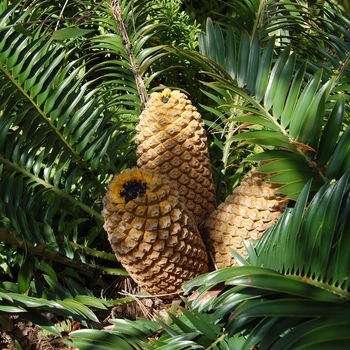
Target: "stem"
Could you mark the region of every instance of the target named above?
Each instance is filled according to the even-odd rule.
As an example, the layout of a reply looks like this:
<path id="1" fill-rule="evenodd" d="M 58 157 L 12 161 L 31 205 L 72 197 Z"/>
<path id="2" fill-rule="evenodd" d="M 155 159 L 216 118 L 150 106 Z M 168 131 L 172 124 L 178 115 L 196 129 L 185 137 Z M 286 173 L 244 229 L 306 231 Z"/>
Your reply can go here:
<path id="1" fill-rule="evenodd" d="M 63 13 L 65 9 L 68 2 L 68 0 L 66 0 L 66 1 L 63 7 L 57 20 L 57 22 L 55 28 L 55 32 L 58 28 L 60 20 L 63 18 Z"/>
<path id="2" fill-rule="evenodd" d="M 345 72 L 346 72 L 350 65 L 350 52 L 348 52 L 347 56 L 340 69 L 338 75 L 335 80 L 333 84 L 332 89 L 337 85 L 339 81 L 343 76 Z"/>
<path id="3" fill-rule="evenodd" d="M 226 169 L 228 162 L 232 141 L 228 141 L 233 135 L 234 131 L 235 121 L 231 121 L 229 124 L 228 131 L 225 137 L 226 138 L 225 145 L 223 151 L 222 161 L 223 165 L 222 174 L 225 175 Z M 237 93 L 235 96 L 234 105 L 237 106 L 239 102 L 240 97 Z M 234 116 L 238 113 L 238 108 L 234 107 L 231 114 L 231 118 Z"/>
<path id="4" fill-rule="evenodd" d="M 117 262 L 117 260 L 114 254 L 96 250 L 70 241 L 71 242 L 69 242 L 73 249 L 79 251 L 83 252 L 91 256 L 92 256 L 103 259 L 112 261 Z"/>
<path id="5" fill-rule="evenodd" d="M 263 17 L 263 13 L 265 9 L 267 6 L 267 1 L 265 0 L 261 0 L 259 4 L 258 12 L 257 12 L 253 27 L 251 35 L 251 38 L 253 38 L 258 27 L 259 26 L 262 24 Z"/>
<path id="6" fill-rule="evenodd" d="M 222 334 L 219 338 L 218 338 L 207 348 L 205 349 L 208 350 L 213 349 L 216 345 L 224 339 L 227 338 L 227 333 Z"/>
<path id="7" fill-rule="evenodd" d="M 124 47 L 125 51 L 129 58 L 130 62 L 131 69 L 134 75 L 137 88 L 141 103 L 142 110 L 146 107 L 148 99 L 147 91 L 144 83 L 140 75 L 139 70 L 136 59 L 134 55 L 132 45 L 129 38 L 122 16 L 123 14 L 119 4 L 119 0 L 111 0 L 111 7 L 112 13 L 116 21 L 117 26 L 122 36 L 122 43 Z"/>

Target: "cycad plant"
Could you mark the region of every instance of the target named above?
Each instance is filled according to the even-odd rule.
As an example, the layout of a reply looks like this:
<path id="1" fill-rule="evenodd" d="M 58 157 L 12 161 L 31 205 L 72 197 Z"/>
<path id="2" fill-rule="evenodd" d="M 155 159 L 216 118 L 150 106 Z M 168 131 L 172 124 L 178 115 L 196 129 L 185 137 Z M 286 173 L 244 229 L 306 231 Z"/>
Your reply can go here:
<path id="1" fill-rule="evenodd" d="M 201 81 L 177 88 L 192 91 L 200 83 L 201 91 L 191 97 L 194 104 L 198 104 L 208 127 L 213 170 L 218 202 L 226 197 L 252 163 L 291 200 L 297 200 L 295 207 L 286 211 L 276 226 L 271 227 L 257 243 L 244 242 L 248 255 L 247 261 L 233 253 L 242 266 L 225 268 L 199 277 L 185 284 L 184 291 L 188 294 L 199 287 L 198 294 L 185 301 L 187 308 L 173 306 L 166 320 L 111 320 L 115 331 L 83 330 L 72 333 L 72 345 L 81 349 L 94 347 L 122 349 L 143 348 L 179 349 L 194 348 L 223 349 L 248 349 L 257 344 L 263 349 L 344 348 L 349 339 L 348 285 L 349 263 L 349 204 L 350 130 L 348 126 L 349 46 L 349 21 L 331 1 L 300 2 L 244 0 L 227 2 L 235 16 L 219 14 L 220 26 L 208 19 L 205 32 L 199 36 L 199 52 L 193 46 L 166 46 L 151 38 L 167 38 L 159 32 L 164 27 L 161 6 L 149 0 L 103 2 L 2 2 L 0 9 L 0 95 L 0 222 L 2 269 L 0 311 L 5 314 L 20 313 L 51 331 L 56 331 L 39 311 L 48 311 L 75 319 L 87 326 L 96 318 L 90 308 L 105 309 L 119 302 L 111 292 L 103 302 L 95 297 L 113 281 L 109 276 L 126 274 L 113 255 L 102 227 L 101 202 L 112 175 L 135 163 L 134 127 L 146 98 L 141 84 L 151 93 L 153 79 L 172 84 L 177 82 L 157 70 L 157 66 L 166 71 L 180 64 L 191 68 L 185 75 L 178 67 L 179 81 L 185 81 L 189 71 Z"/>

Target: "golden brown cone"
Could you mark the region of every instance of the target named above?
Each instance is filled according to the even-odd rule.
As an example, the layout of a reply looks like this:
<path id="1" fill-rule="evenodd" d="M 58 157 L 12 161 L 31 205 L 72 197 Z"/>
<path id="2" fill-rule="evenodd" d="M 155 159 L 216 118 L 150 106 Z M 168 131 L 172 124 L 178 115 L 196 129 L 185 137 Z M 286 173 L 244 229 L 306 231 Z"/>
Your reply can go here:
<path id="1" fill-rule="evenodd" d="M 138 167 L 152 169 L 162 174 L 166 174 L 177 185 L 180 195 L 184 197 L 187 209 L 193 213 L 197 224 L 203 221 L 203 218 L 214 211 L 216 207 L 216 200 L 206 136 L 203 122 L 200 115 L 185 94 L 178 91 L 173 91 L 166 89 L 160 93 L 152 93 L 146 109 L 141 113 L 139 125 L 135 128 L 138 134 L 136 139 L 138 162 Z"/>
<path id="2" fill-rule="evenodd" d="M 216 268 L 220 269 L 228 266 L 237 265 L 237 263 L 230 252 L 230 248 L 236 250 L 241 256 L 246 257 L 247 254 L 242 242 L 242 237 L 246 240 L 252 239 L 256 240 L 260 238 L 266 229 L 276 222 L 282 214 L 289 201 L 282 196 L 274 193 L 278 185 L 263 181 L 264 175 L 253 172 L 236 187 L 231 195 L 227 197 L 224 203 L 220 204 L 217 208 L 204 223 L 203 228 L 204 239 L 208 250 L 212 255 Z"/>
<path id="3" fill-rule="evenodd" d="M 108 186 L 108 191 L 103 200 L 104 207 L 102 214 L 105 220 L 104 227 L 108 234 L 109 240 L 117 258 L 141 288 L 153 295 L 177 292 L 181 291 L 181 287 L 184 282 L 206 272 L 208 268 L 208 258 L 205 247 L 192 216 L 187 210 L 183 201 L 179 194 L 175 184 L 171 183 L 167 176 L 161 175 L 152 170 L 134 168 L 125 170 L 122 174 L 115 176 Z"/>

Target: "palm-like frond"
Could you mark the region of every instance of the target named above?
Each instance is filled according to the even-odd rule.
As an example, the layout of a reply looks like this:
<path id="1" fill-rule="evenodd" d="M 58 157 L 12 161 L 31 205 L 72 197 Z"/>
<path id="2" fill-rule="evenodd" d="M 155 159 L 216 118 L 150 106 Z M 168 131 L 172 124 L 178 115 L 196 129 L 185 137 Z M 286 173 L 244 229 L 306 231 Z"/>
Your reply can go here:
<path id="1" fill-rule="evenodd" d="M 213 92 L 203 91 L 217 107 L 203 106 L 209 113 L 214 113 L 218 121 L 211 125 L 216 132 L 227 135 L 223 148 L 223 163 L 226 168 L 229 150 L 234 142 L 238 142 L 240 146 L 251 144 L 258 144 L 268 151 L 247 158 L 246 160 L 270 162 L 260 167 L 259 171 L 271 174 L 270 180 L 283 185 L 278 191 L 295 200 L 307 181 L 312 177 L 314 189 L 320 188 L 327 178 L 340 178 L 349 168 L 348 129 L 343 133 L 342 123 L 345 122 L 345 98 L 341 91 L 340 79 L 344 85 L 346 75 L 337 77 L 335 73 L 330 76 L 325 75 L 325 71 L 319 70 L 313 74 L 308 73 L 306 62 L 297 65 L 297 55 L 288 46 L 276 56 L 280 49 L 275 46 L 275 37 L 270 38 L 262 52 L 260 45 L 260 37 L 257 31 L 251 38 L 246 31 L 242 32 L 239 39 L 232 28 L 228 29 L 225 41 L 219 25 L 214 26 L 208 18 L 206 32 L 200 41 L 200 47 L 204 56 L 187 52 L 179 49 L 168 49 L 183 56 L 202 67 L 215 82 L 204 83 L 206 88 L 211 88 Z M 235 128 L 243 130 L 234 135 Z M 323 167 L 328 163 L 327 172 Z M 345 70 L 349 62 L 344 63 Z"/>
<path id="2" fill-rule="evenodd" d="M 336 5 L 330 1 L 318 2 L 309 2 L 263 1 L 256 0 L 238 1 L 234 0 L 227 3 L 237 15 L 235 16 L 226 16 L 222 15 L 219 22 L 226 32 L 231 26 L 236 34 L 240 36 L 242 31 L 247 31 L 250 36 L 254 37 L 255 33 L 259 32 L 262 45 L 266 44 L 270 36 L 276 35 L 279 48 L 283 49 L 286 47 L 291 46 L 293 50 L 298 52 L 298 57 L 307 57 L 312 63 L 311 67 L 316 67 L 323 68 L 326 74 L 331 74 L 340 67 L 340 62 L 346 59 L 349 48 L 348 44 L 349 36 L 349 32 L 345 29 L 349 24 L 349 19 L 344 16 Z"/>
<path id="3" fill-rule="evenodd" d="M 49 38 L 49 33 L 42 32 L 42 27 L 35 28 L 33 38 L 17 32 L 10 24 L 9 29 L 2 32 L 1 71 L 1 97 L 3 102 L 1 120 L 2 135 L 0 148 L 2 173 L 1 190 L 5 213 L 10 219 L 11 225 L 19 235 L 21 234 L 32 243 L 40 244 L 49 238 L 56 242 L 52 229 L 52 220 L 61 201 L 69 201 L 72 209 L 61 215 L 73 215 L 78 208 L 86 212 L 88 220 L 90 215 L 98 221 L 102 221 L 99 210 L 94 209 L 94 203 L 83 202 L 84 195 L 88 189 L 100 192 L 104 190 L 104 186 L 94 172 L 101 164 L 111 137 L 118 124 L 105 128 L 111 116 L 108 112 L 106 104 L 100 103 L 99 98 L 94 96 L 93 91 L 88 91 L 88 83 L 82 84 L 85 75 L 78 76 L 82 69 L 79 60 L 66 61 L 73 51 Z M 8 11 L 8 15 L 1 18 L 15 16 L 16 3 Z M 28 221 L 36 221 L 38 217 L 44 218 L 44 222 L 28 226 Z M 17 51 L 19 43 L 25 44 L 20 56 Z M 16 22 L 16 17 L 8 23 Z M 104 166 L 105 176 L 108 169 Z M 29 231 L 37 228 L 36 232 Z M 76 195 L 78 188 L 80 195 Z"/>
<path id="4" fill-rule="evenodd" d="M 149 350 L 156 349 L 168 350 L 179 349 L 204 349 L 208 348 L 233 349 L 240 349 L 244 342 L 244 338 L 239 335 L 228 338 L 224 330 L 224 323 L 213 325 L 210 316 L 195 310 L 190 311 L 183 307 L 172 306 L 172 310 L 168 314 L 167 320 L 163 320 L 159 318 L 152 320 L 139 319 L 136 321 L 114 319 L 109 321 L 114 325 L 114 329 L 109 331 L 99 331 L 81 330 L 70 333 L 71 340 L 64 342 L 68 345 L 76 347 L 82 350 L 89 349 L 91 344 L 119 349 L 145 349 Z M 179 317 L 175 314 L 179 312 L 183 314 Z"/>
<path id="5" fill-rule="evenodd" d="M 244 328 L 249 330 L 243 349 L 248 349 L 257 343 L 263 349 L 296 349 L 318 345 L 322 348 L 336 338 L 340 347 L 349 338 L 346 330 L 350 321 L 347 309 L 350 298 L 349 287 L 349 273 L 350 269 L 348 224 L 349 218 L 349 170 L 342 178 L 333 184 L 327 183 L 317 193 L 305 211 L 310 189 L 310 182 L 302 191 L 294 209 L 287 210 L 276 225 L 268 229 L 256 246 L 256 251 L 248 249 L 250 256 L 244 267 L 233 267 L 219 270 L 186 283 L 184 288 L 187 293 L 197 285 L 199 294 L 192 307 L 199 306 L 200 310 L 208 308 L 213 312 L 212 319 L 214 325 L 228 315 L 229 319 L 226 330 L 229 335 L 240 333 Z M 224 283 L 226 287 L 219 296 L 202 303 L 201 299 L 207 292 L 220 283 Z M 328 326 L 333 331 L 323 333 Z"/>
<path id="6" fill-rule="evenodd" d="M 150 349 L 154 348 L 147 344 L 147 337 L 151 336 L 153 333 L 159 330 L 159 325 L 153 321 L 143 319 L 139 319 L 137 323 L 127 320 L 114 319 L 109 321 L 116 326 L 116 331 L 83 330 L 79 330 L 71 333 L 72 339 L 65 341 L 66 344 L 83 350 L 91 348 L 92 344 L 100 349 L 123 349 L 127 350 L 138 349 Z"/>
<path id="7" fill-rule="evenodd" d="M 0 313 L 2 316 L 12 314 L 23 314 L 29 320 L 38 325 L 45 330 L 58 336 L 61 336 L 59 330 L 53 325 L 49 319 L 42 315 L 43 312 L 52 312 L 58 315 L 69 317 L 76 321 L 80 322 L 86 326 L 90 326 L 90 321 L 99 322 L 99 320 L 89 307 L 93 307 L 97 309 L 107 309 L 107 307 L 111 307 L 111 304 L 107 302 L 88 295 L 80 295 L 75 298 L 67 291 L 66 294 L 61 300 L 55 300 L 53 301 L 11 292 L 9 294 L 8 290 L 0 289 L 1 304 L 0 305 Z"/>

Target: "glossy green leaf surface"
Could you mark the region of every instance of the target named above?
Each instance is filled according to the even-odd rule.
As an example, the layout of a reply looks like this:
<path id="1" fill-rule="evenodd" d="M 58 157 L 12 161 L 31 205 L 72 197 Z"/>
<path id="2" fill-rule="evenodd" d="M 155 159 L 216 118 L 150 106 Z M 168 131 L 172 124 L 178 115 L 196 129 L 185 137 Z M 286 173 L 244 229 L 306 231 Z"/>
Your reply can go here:
<path id="1" fill-rule="evenodd" d="M 246 81 L 248 67 L 250 48 L 250 39 L 248 33 L 244 30 L 241 37 L 241 39 L 238 52 L 237 69 L 237 82 L 239 87 L 243 87 L 245 85 Z"/>
<path id="2" fill-rule="evenodd" d="M 302 130 L 302 126 L 305 130 L 308 124 L 306 113 L 310 105 L 313 100 L 320 83 L 322 71 L 320 70 L 312 77 L 303 90 L 297 103 L 290 122 L 290 132 L 291 136 L 295 139 L 303 137 Z"/>
<path id="3" fill-rule="evenodd" d="M 247 143 L 254 143 L 262 145 L 271 146 L 281 146 L 288 149 L 294 150 L 295 148 L 289 141 L 287 137 L 280 133 L 271 131 L 253 131 L 249 132 L 243 133 L 233 136 L 229 141 L 243 141 Z"/>
<path id="4" fill-rule="evenodd" d="M 64 40 L 78 37 L 83 36 L 87 34 L 92 32 L 93 30 L 82 29 L 78 28 L 67 28 L 63 29 L 57 30 L 53 33 L 52 38 L 55 40 L 61 41 Z"/>
<path id="5" fill-rule="evenodd" d="M 268 79 L 271 67 L 274 45 L 275 38 L 273 37 L 269 39 L 268 45 L 267 45 L 261 58 L 256 83 L 255 89 L 255 93 L 257 101 L 259 101 L 264 97 L 268 82 Z"/>
<path id="6" fill-rule="evenodd" d="M 331 157 L 327 169 L 327 176 L 330 178 L 338 178 L 344 174 L 348 169 L 350 165 L 349 163 L 350 153 L 350 127 L 348 126 L 346 130 L 341 137 L 332 156 Z"/>
<path id="7" fill-rule="evenodd" d="M 252 94 L 256 93 L 255 92 L 255 87 L 258 73 L 260 56 L 260 38 L 258 33 L 255 33 L 255 34 L 251 41 L 249 56 L 247 72 L 247 90 Z"/>
<path id="8" fill-rule="evenodd" d="M 330 116 L 325 126 L 320 140 L 320 144 L 316 161 L 319 167 L 323 167 L 329 159 L 333 152 L 337 141 L 341 126 L 344 115 L 345 102 L 343 96 L 339 96 L 333 108 Z"/>
<path id="9" fill-rule="evenodd" d="M 282 54 L 280 55 L 271 72 L 269 79 L 268 84 L 266 88 L 264 99 L 264 105 L 267 110 L 269 110 L 273 104 L 275 99 L 276 93 L 279 86 L 280 77 L 283 71 L 290 54 L 290 50 L 289 48 L 285 50 L 284 50 Z"/>
<path id="10" fill-rule="evenodd" d="M 295 66 L 296 56 L 294 51 L 288 58 L 284 67 L 278 80 L 278 84 L 274 102 L 273 107 L 273 115 L 277 120 L 282 115 L 283 109 L 285 105 L 290 87 L 290 85 Z"/>

